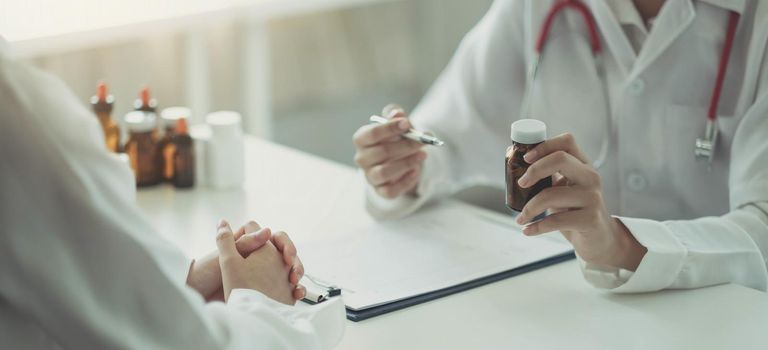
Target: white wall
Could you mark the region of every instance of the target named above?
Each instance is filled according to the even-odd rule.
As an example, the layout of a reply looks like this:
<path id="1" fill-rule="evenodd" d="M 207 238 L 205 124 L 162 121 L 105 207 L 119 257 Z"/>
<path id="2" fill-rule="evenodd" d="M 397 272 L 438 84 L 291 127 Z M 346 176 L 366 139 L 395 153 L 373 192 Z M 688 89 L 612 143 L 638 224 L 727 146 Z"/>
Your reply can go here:
<path id="1" fill-rule="evenodd" d="M 338 11 L 318 13 L 270 22 L 268 28 L 271 68 L 271 97 L 275 119 L 273 134 L 276 141 L 351 165 L 352 156 L 351 135 L 373 113 L 389 102 L 397 102 L 407 108 L 413 107 L 448 61 L 463 35 L 471 28 L 488 8 L 492 0 L 403 0 Z M 102 79 L 108 82 L 117 99 L 117 116 L 127 112 L 140 86 L 148 83 L 162 106 L 195 104 L 189 100 L 189 76 L 184 72 L 194 63 L 185 59 L 186 41 L 191 37 L 186 33 L 159 33 L 144 40 L 118 43 L 105 47 L 29 59 L 32 63 L 59 76 L 74 89 L 84 102 L 92 95 L 97 80 Z M 209 109 L 227 109 L 242 110 L 245 100 L 241 93 L 244 40 L 246 22 L 224 22 L 202 28 L 202 44 L 208 48 L 206 60 L 211 82 L 207 90 L 211 96 Z"/>

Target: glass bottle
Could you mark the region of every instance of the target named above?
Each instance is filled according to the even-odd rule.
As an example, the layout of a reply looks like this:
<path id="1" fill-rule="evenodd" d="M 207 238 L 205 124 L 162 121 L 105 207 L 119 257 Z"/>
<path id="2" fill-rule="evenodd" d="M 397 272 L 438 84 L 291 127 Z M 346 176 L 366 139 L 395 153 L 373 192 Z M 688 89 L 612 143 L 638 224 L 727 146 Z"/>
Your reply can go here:
<path id="1" fill-rule="evenodd" d="M 175 145 L 171 141 L 174 135 L 178 120 L 189 118 L 191 114 L 191 109 L 184 107 L 169 107 L 162 110 L 160 123 L 162 127 L 162 136 L 158 142 L 158 147 L 160 154 L 160 168 L 162 172 L 163 181 L 172 182 L 174 178 L 174 161 Z"/>
<path id="2" fill-rule="evenodd" d="M 134 172 L 137 186 L 139 187 L 155 185 L 160 182 L 160 170 L 158 167 L 158 152 L 155 133 L 156 125 L 156 118 L 153 113 L 149 113 L 140 111 L 129 112 L 124 118 L 129 131 L 129 138 L 125 146 L 125 150 L 129 157 L 131 166 Z"/>
<path id="3" fill-rule="evenodd" d="M 102 128 L 104 134 L 106 146 L 108 150 L 115 153 L 120 151 L 120 131 L 118 126 L 112 118 L 111 114 L 113 109 L 114 101 L 114 97 L 108 93 L 107 85 L 101 81 L 97 86 L 96 95 L 91 97 L 91 102 L 92 108 L 98 119 Z"/>
<path id="4" fill-rule="evenodd" d="M 542 121 L 531 119 L 521 119 L 511 124 L 511 135 L 512 145 L 507 149 L 505 158 L 506 184 L 506 207 L 517 212 L 521 212 L 528 201 L 540 192 L 545 189 L 552 186 L 551 176 L 540 180 L 535 184 L 527 188 L 523 188 L 519 186 L 518 181 L 525 173 L 530 165 L 524 160 L 523 156 L 538 145 L 546 140 L 546 126 Z M 534 221 L 542 217 L 544 212 L 534 219 Z"/>
<path id="5" fill-rule="evenodd" d="M 173 183 L 176 188 L 187 188 L 194 186 L 195 174 L 195 163 L 194 146 L 193 141 L 188 132 L 187 120 L 185 118 L 177 119 L 175 131 L 171 142 L 174 151 L 173 156 Z"/>

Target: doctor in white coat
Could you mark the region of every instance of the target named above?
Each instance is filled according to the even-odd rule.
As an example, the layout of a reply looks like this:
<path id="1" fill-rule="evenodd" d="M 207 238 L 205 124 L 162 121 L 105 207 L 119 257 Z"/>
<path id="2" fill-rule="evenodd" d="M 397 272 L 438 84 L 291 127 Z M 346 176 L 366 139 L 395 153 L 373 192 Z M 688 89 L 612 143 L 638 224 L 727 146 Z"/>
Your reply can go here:
<path id="1" fill-rule="evenodd" d="M 408 120 L 403 110 L 391 109 L 389 124 L 362 126 L 354 136 L 357 152 L 355 160 L 371 185 L 367 195 L 369 212 L 381 218 L 401 218 L 428 202 L 476 184 L 504 186 L 503 158 L 509 139 L 510 123 L 524 115 L 545 121 L 552 136 L 525 159 L 532 164 L 520 185 L 527 186 L 546 176 L 554 176 L 558 185 L 533 197 L 517 220 L 525 224 L 546 208 L 555 213 L 523 229 L 528 236 L 559 230 L 573 244 L 586 279 L 596 286 L 618 292 L 636 292 L 736 283 L 764 291 L 768 286 L 768 74 L 768 1 L 756 0 L 580 0 L 594 20 L 603 52 L 601 64 L 595 60 L 584 20 L 577 10 L 569 9 L 554 18 L 534 84 L 529 73 L 536 56 L 534 50 L 545 18 L 556 0 L 497 0 L 481 22 L 465 37 L 449 65 Z M 708 112 L 724 55 L 728 59 L 717 106 L 713 113 L 719 135 L 712 163 L 695 159 L 695 141 L 705 133 Z M 431 131 L 447 142 L 443 148 L 425 147 L 399 137 L 410 125 Z M 523 106 L 527 92 L 529 106 Z M 600 159 L 597 169 L 591 162 Z"/>
<path id="2" fill-rule="evenodd" d="M 0 234 L 0 349 L 328 349 L 339 343 L 345 326 L 345 309 L 339 298 L 316 307 L 298 308 L 289 305 L 304 294 L 297 284 L 303 270 L 289 237 L 249 223 L 235 233 L 223 220 L 217 227 L 218 254 L 191 262 L 171 243 L 163 240 L 136 206 L 133 176 L 128 166 L 106 151 L 103 135 L 96 119 L 61 81 L 13 60 L 6 42 L 0 37 Z M 227 303 L 214 301 L 223 296 Z"/>

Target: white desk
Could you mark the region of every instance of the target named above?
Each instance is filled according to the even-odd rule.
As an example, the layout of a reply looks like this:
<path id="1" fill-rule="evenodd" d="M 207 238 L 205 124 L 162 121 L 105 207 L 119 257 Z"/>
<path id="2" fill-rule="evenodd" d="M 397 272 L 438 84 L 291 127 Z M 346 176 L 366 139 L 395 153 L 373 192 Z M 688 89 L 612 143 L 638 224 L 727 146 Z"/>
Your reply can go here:
<path id="1" fill-rule="evenodd" d="M 575 261 L 570 261 L 465 292 L 357 323 L 349 322 L 346 336 L 338 349 L 487 349 L 504 348 L 527 349 L 768 349 L 768 295 L 736 285 L 726 285 L 690 291 L 674 291 L 637 295 L 615 295 L 594 290 L 583 281 Z M 247 184 L 242 191 L 220 192 L 204 189 L 176 193 L 170 186 L 140 191 L 138 201 L 160 230 L 193 257 L 214 249 L 214 227 L 217 219 L 226 218 L 238 223 L 251 218 L 275 229 L 285 229 L 298 244 L 332 235 L 335 227 L 370 221 L 362 206 L 362 182 L 353 169 L 267 142 L 249 139 L 247 145 Z"/>

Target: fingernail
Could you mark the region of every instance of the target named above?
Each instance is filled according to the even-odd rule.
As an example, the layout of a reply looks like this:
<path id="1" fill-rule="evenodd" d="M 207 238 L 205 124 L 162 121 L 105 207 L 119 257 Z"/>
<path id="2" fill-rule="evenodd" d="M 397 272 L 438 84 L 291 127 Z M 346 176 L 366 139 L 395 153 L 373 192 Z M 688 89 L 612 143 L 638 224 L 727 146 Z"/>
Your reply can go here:
<path id="1" fill-rule="evenodd" d="M 402 130 L 408 130 L 409 128 L 409 123 L 407 119 L 402 119 L 402 120 L 398 122 L 398 127 Z"/>
<path id="2" fill-rule="evenodd" d="M 219 228 L 224 228 L 227 224 L 226 220 L 222 219 L 218 222 L 217 228 L 221 229 Z"/>
<path id="3" fill-rule="evenodd" d="M 390 110 L 387 116 L 388 119 L 392 119 L 393 118 L 398 114 L 400 110 L 396 108 Z"/>
<path id="4" fill-rule="evenodd" d="M 525 222 L 521 219 L 523 219 L 523 215 L 522 213 L 518 215 L 516 219 L 516 223 L 521 225 Z"/>
<path id="5" fill-rule="evenodd" d="M 257 231 L 256 236 L 264 236 L 271 235 L 271 229 L 269 228 L 262 228 L 261 230 Z"/>
<path id="6" fill-rule="evenodd" d="M 529 176 L 528 176 L 526 172 L 518 181 L 518 184 L 523 187 L 527 186 Z"/>
<path id="7" fill-rule="evenodd" d="M 530 235 L 535 234 L 535 225 L 531 224 L 529 224 L 524 226 L 522 232 L 526 235 Z"/>
<path id="8" fill-rule="evenodd" d="M 526 152 L 523 157 L 525 161 L 530 163 L 531 162 L 536 159 L 537 153 L 536 149 Z"/>

